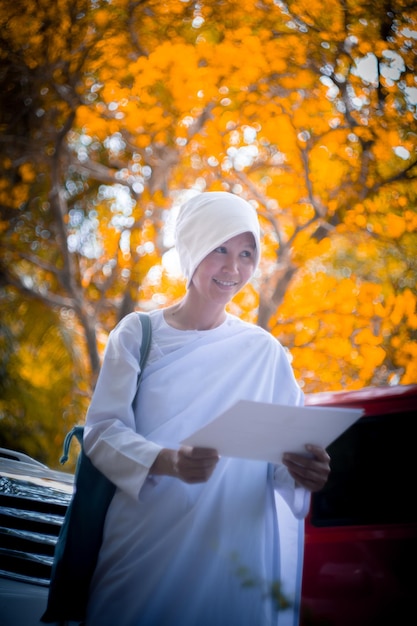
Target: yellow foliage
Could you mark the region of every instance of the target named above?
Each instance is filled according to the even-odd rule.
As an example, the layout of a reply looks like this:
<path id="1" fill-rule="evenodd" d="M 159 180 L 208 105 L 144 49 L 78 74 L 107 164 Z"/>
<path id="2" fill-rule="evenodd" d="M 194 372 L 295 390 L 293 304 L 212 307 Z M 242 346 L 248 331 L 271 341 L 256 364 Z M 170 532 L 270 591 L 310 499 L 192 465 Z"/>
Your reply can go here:
<path id="1" fill-rule="evenodd" d="M 379 346 L 372 345 L 368 344 L 362 344 L 359 349 L 364 358 L 364 368 L 365 368 L 371 371 L 375 369 L 378 366 L 382 364 L 385 358 L 386 354 L 384 349 Z"/>
<path id="2" fill-rule="evenodd" d="M 406 230 L 409 232 L 413 232 L 417 231 L 417 212 L 414 212 L 410 210 L 406 210 L 404 213 L 404 217 L 406 224 Z"/>
<path id="3" fill-rule="evenodd" d="M 233 300 L 228 306 L 228 311 L 233 314 L 251 323 L 256 323 L 259 300 L 259 295 L 252 284 L 248 283 L 242 291 L 238 293 Z"/>
<path id="4" fill-rule="evenodd" d="M 415 342 L 406 342 L 403 346 L 403 350 L 404 352 L 409 354 L 411 358 L 416 359 L 417 357 L 417 343 Z"/>
<path id="5" fill-rule="evenodd" d="M 288 152 L 293 152 L 296 148 L 297 143 L 296 140 L 295 130 L 290 119 L 285 115 L 280 116 L 272 116 L 262 121 L 262 129 L 260 133 L 260 138 L 264 138 L 268 140 L 268 142 L 276 144 L 283 153 Z"/>
<path id="6" fill-rule="evenodd" d="M 2 196 L 3 203 L 5 206 L 9 206 L 16 209 L 24 205 L 27 201 L 29 197 L 29 186 L 25 184 L 15 184 L 11 190 L 9 189 L 6 194 L 0 194 L 0 198 Z"/>
<path id="7" fill-rule="evenodd" d="M 348 164 L 337 158 L 330 152 L 326 146 L 321 146 L 314 154 L 310 170 L 310 178 L 316 189 L 321 191 L 321 193 L 328 193 L 328 189 L 339 188 L 345 176 L 348 169 Z"/>
<path id="8" fill-rule="evenodd" d="M 100 3 L 83 18 L 78 0 L 62 0 L 58 3 L 27 3 L 23 17 L 13 5 L 1 9 L 3 33 L 29 78 L 40 76 L 33 88 L 34 103 L 27 113 L 35 118 L 33 136 L 48 142 L 48 159 L 40 149 L 33 161 L 9 157 L 0 180 L 1 200 L 8 209 L 30 206 L 13 235 L 23 252 L 41 250 L 37 280 L 52 289 L 55 277 L 44 270 L 58 249 L 57 241 L 43 241 L 36 230 L 39 222 L 51 219 L 49 177 L 52 163 L 60 173 L 68 211 L 61 219 L 70 235 L 78 232 L 69 215 L 75 203 L 85 215 L 95 212 L 97 223 L 89 234 L 100 249 L 99 258 L 71 258 L 78 271 L 73 280 L 84 288 L 83 310 L 103 310 L 108 325 L 128 281 L 133 298 L 139 286 L 139 306 L 146 308 L 168 304 L 185 293 L 183 281 L 170 279 L 160 266 L 159 249 L 165 245 L 160 228 L 160 212 L 171 207 L 171 194 L 187 188 L 232 190 L 256 201 L 264 217 L 262 275 L 231 304 L 231 311 L 255 322 L 260 299 L 270 307 L 272 331 L 288 342 L 300 380 L 316 388 L 355 387 L 370 383 L 388 368 L 404 371 L 404 380 L 417 380 L 414 345 L 409 336 L 417 328 L 416 294 L 402 285 L 412 285 L 412 260 L 417 254 L 416 185 L 407 161 L 394 154 L 393 147 L 402 146 L 412 154 L 415 146 L 415 121 L 412 108 L 404 100 L 404 85 L 415 86 L 411 66 L 412 54 L 405 44 L 400 12 L 388 46 L 405 61 L 400 80 L 381 78 L 381 91 L 352 72 L 354 63 L 370 51 L 381 56 L 388 43 L 380 39 L 381 16 L 359 3 L 350 1 L 348 14 L 342 0 L 294 0 L 287 5 L 272 0 L 227 2 L 220 11 L 218 2 L 190 3 L 177 1 L 134 3 L 124 0 Z M 111 184 L 112 176 L 140 200 L 141 210 L 125 216 L 136 220 L 135 226 L 125 226 L 131 248 L 120 250 L 120 229 L 114 228 L 112 203 L 99 200 L 97 189 Z M 281 301 L 271 304 L 271 295 L 291 262 L 296 271 Z M 73 151 L 60 150 L 57 136 L 74 113 L 76 121 L 66 139 Z M 121 151 L 107 138 L 116 133 L 125 142 Z M 77 147 L 82 143 L 85 162 L 77 162 Z M 74 183 L 74 195 L 67 194 L 65 178 Z M 336 72 L 340 85 L 332 84 L 331 67 Z M 407 24 L 414 22 L 409 9 L 404 9 Z M 288 261 L 282 249 L 291 240 Z M 123 280 L 113 279 L 123 269 Z"/>
<path id="9" fill-rule="evenodd" d="M 26 183 L 30 183 L 34 181 L 36 177 L 36 174 L 32 164 L 30 163 L 24 163 L 26 164 L 22 164 L 19 168 L 19 171 L 22 181 Z"/>
<path id="10" fill-rule="evenodd" d="M 397 358 L 399 363 L 404 367 L 404 374 L 402 378 L 402 384 L 414 384 L 417 379 L 417 342 L 406 342 L 402 347 L 398 354 Z"/>
<path id="11" fill-rule="evenodd" d="M 77 112 L 76 125 L 86 133 L 103 141 L 109 134 L 109 124 L 106 119 L 92 109 L 86 106 L 79 106 Z"/>
<path id="12" fill-rule="evenodd" d="M 101 28 L 105 27 L 109 22 L 111 18 L 111 16 L 108 11 L 104 9 L 100 9 L 100 10 L 95 11 L 93 15 L 93 18 L 96 24 Z"/>
<path id="13" fill-rule="evenodd" d="M 366 227 L 367 221 L 367 217 L 361 214 L 360 215 L 356 215 L 354 219 L 355 222 L 358 227 L 362 228 Z"/>
<path id="14" fill-rule="evenodd" d="M 387 230 L 390 236 L 395 239 L 402 236 L 406 229 L 406 223 L 403 217 L 397 215 L 393 213 L 388 213 L 386 218 L 387 222 L 386 224 Z"/>
<path id="15" fill-rule="evenodd" d="M 341 339 L 334 338 L 330 345 L 328 349 L 330 354 L 336 357 L 349 360 L 350 355 L 352 351 L 352 347 L 351 343 L 349 339 L 339 338 Z"/>
<path id="16" fill-rule="evenodd" d="M 376 346 L 381 344 L 383 337 L 375 335 L 369 328 L 365 328 L 356 333 L 354 339 L 356 344 L 361 345 L 361 346 L 365 344 Z"/>
<path id="17" fill-rule="evenodd" d="M 411 317 L 415 314 L 417 306 L 417 297 L 416 293 L 414 293 L 409 289 L 405 289 L 401 296 L 404 303 L 405 315 Z"/>
<path id="18" fill-rule="evenodd" d="M 319 322 L 317 318 L 305 319 L 300 329 L 297 329 L 297 333 L 294 338 L 294 346 L 299 347 L 309 344 L 313 340 L 319 331 Z"/>
<path id="19" fill-rule="evenodd" d="M 375 143 L 374 150 L 375 157 L 381 164 L 386 162 L 391 159 L 393 154 L 392 151 L 392 144 L 388 142 L 384 136 L 384 141 L 380 141 Z"/>
<path id="20" fill-rule="evenodd" d="M 36 388 L 43 394 L 55 384 L 58 382 L 62 372 L 57 371 L 54 362 L 47 358 L 50 347 L 46 342 L 41 346 L 37 346 L 35 349 L 28 345 L 22 346 L 19 352 L 19 357 L 21 361 L 20 375 L 26 381 Z M 43 367 L 37 367 L 36 363 L 41 362 Z"/>
<path id="21" fill-rule="evenodd" d="M 407 288 L 403 293 L 399 294 L 389 302 L 390 312 L 389 318 L 394 326 L 398 326 L 405 321 L 408 327 L 413 330 L 417 328 L 417 295 Z"/>

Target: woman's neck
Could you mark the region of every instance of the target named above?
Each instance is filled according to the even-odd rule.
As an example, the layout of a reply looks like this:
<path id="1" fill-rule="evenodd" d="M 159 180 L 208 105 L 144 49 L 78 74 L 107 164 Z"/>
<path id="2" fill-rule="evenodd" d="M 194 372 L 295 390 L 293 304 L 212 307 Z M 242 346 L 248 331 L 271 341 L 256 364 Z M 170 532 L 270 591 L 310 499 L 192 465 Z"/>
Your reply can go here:
<path id="1" fill-rule="evenodd" d="M 193 302 L 188 291 L 184 298 L 179 302 L 164 310 L 164 317 L 166 322 L 171 326 L 179 330 L 209 330 L 219 326 L 226 320 L 226 313 L 223 306 L 214 308 L 205 305 L 205 303 L 197 302 Z"/>

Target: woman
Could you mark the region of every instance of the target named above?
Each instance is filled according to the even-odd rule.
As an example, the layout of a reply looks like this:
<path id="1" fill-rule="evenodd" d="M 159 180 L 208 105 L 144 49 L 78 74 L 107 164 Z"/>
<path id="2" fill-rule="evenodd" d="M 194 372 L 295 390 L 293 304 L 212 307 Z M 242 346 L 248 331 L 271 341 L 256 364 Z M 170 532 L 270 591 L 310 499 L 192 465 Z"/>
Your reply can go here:
<path id="1" fill-rule="evenodd" d="M 261 626 L 297 624 L 302 566 L 303 520 L 309 508 L 309 493 L 324 486 L 329 472 L 329 458 L 325 450 L 313 447 L 309 458 L 288 453 L 284 465 L 234 458 L 219 458 L 216 450 L 182 447 L 179 442 L 241 399 L 301 406 L 303 399 L 283 347 L 270 334 L 227 313 L 224 307 L 251 278 L 259 262 L 260 238 L 257 214 L 248 202 L 228 192 L 206 192 L 192 198 L 180 209 L 176 230 L 176 245 L 187 284 L 186 296 L 174 306 L 151 312 L 152 342 L 139 393 L 135 399 L 141 337 L 140 321 L 136 312 L 125 317 L 110 335 L 101 371 L 87 416 L 85 432 L 85 448 L 93 463 L 116 484 L 117 489 L 107 515 L 103 543 L 93 580 L 86 626 Z M 273 591 L 277 582 L 292 606 L 278 608 Z"/>

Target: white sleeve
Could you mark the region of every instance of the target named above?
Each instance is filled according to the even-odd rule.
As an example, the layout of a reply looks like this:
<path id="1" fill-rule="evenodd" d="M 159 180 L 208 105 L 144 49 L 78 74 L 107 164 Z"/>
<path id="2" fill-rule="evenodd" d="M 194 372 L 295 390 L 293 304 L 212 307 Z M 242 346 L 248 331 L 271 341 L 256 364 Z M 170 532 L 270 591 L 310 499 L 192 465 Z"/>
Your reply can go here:
<path id="1" fill-rule="evenodd" d="M 132 404 L 136 394 L 138 376 L 140 369 L 140 348 L 142 332 L 139 316 L 135 312 L 125 317 L 110 334 L 99 376 L 87 414 L 84 432 L 84 450 L 95 466 L 120 489 L 137 499 L 141 488 L 147 477 L 149 470 L 162 447 L 150 441 L 136 432 L 134 414 Z"/>
<path id="2" fill-rule="evenodd" d="M 310 492 L 301 486 L 296 486 L 294 480 L 289 473 L 285 465 L 281 464 L 272 465 L 272 478 L 274 489 L 286 503 L 293 514 L 298 519 L 303 519 L 308 514 L 310 503 Z M 287 404 L 290 406 L 303 406 L 304 402 L 304 394 L 297 383 L 287 355 L 281 344 L 279 344 L 281 356 L 276 372 L 276 377 L 274 401 L 278 404 Z"/>
<path id="3" fill-rule="evenodd" d="M 301 519 L 305 518 L 309 510 L 311 494 L 308 490 L 300 486 L 296 486 L 294 480 L 289 473 L 287 468 L 282 464 L 273 465 L 273 483 L 275 491 L 281 496 L 297 519 Z"/>

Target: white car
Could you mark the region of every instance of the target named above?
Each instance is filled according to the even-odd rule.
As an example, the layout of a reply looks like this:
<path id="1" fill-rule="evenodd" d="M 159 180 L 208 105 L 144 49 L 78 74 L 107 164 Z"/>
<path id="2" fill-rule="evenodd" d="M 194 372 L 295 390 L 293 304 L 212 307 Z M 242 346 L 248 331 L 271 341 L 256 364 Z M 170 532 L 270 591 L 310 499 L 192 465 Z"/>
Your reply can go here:
<path id="1" fill-rule="evenodd" d="M 51 569 L 56 541 L 73 489 L 74 475 L 67 473 L 53 470 L 24 454 L 1 448 L 0 449 L 0 626 L 41 626 L 40 618 L 45 610 Z"/>

